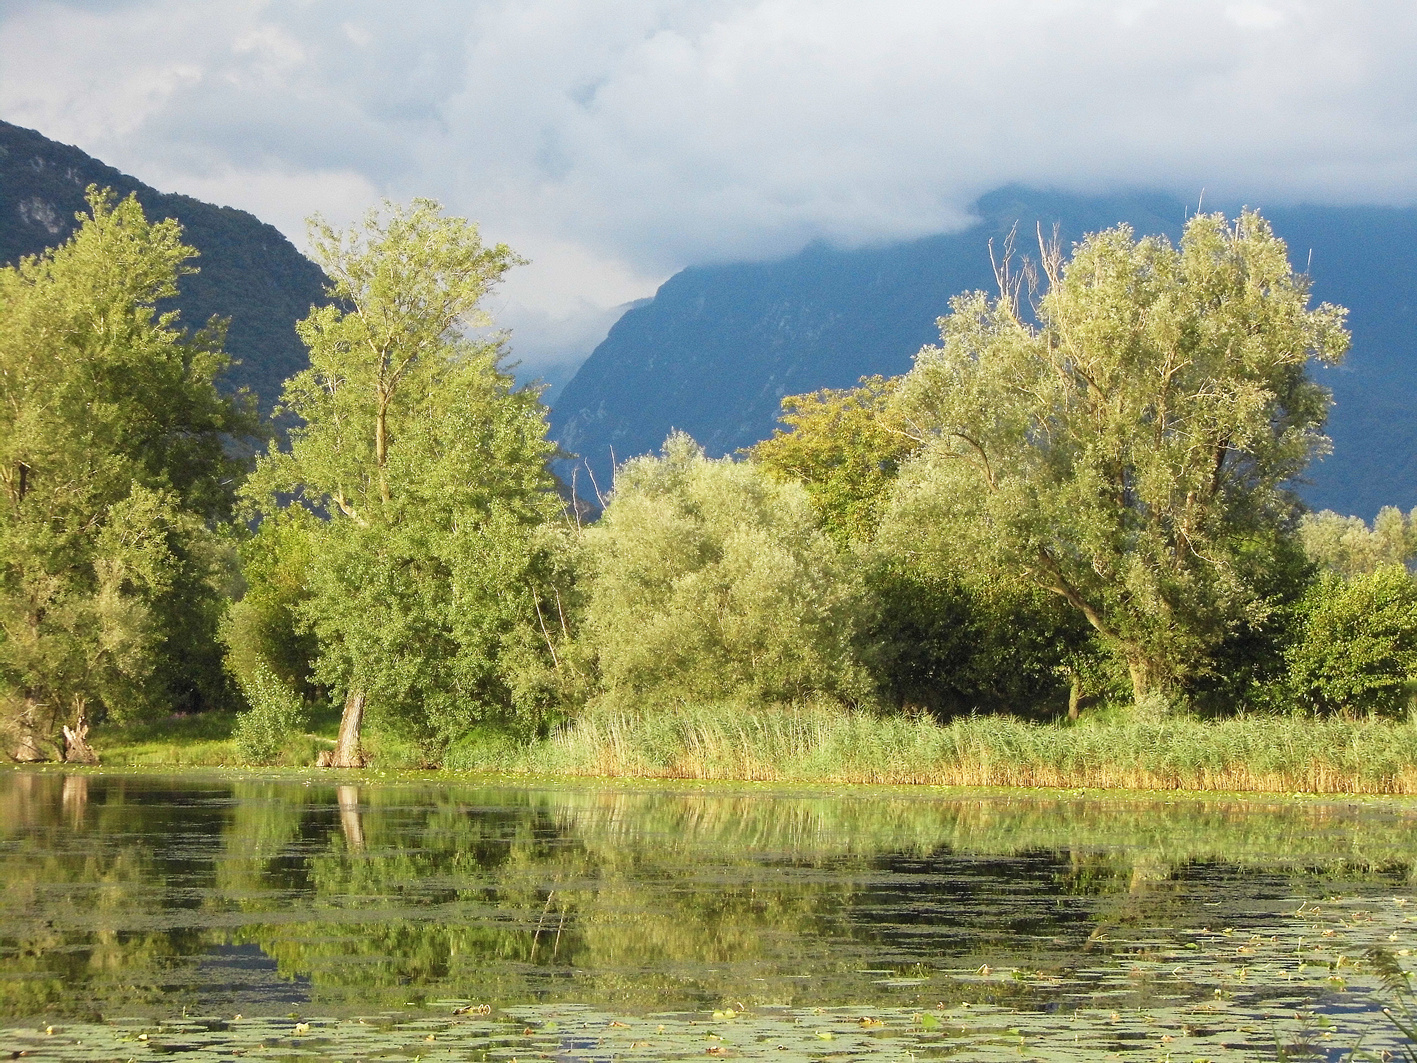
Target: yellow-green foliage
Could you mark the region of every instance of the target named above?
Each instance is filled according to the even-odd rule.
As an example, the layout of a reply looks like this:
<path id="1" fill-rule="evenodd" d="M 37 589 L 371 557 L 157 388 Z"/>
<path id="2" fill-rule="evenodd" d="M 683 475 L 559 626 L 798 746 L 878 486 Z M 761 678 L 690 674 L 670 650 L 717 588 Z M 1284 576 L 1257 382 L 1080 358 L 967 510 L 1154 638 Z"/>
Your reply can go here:
<path id="1" fill-rule="evenodd" d="M 750 449 L 750 458 L 781 479 L 802 482 L 827 531 L 843 543 L 869 540 L 879 523 L 899 464 L 921 446 L 904 431 L 889 403 L 902 378 L 863 377 L 859 387 L 847 390 L 824 389 L 807 394 L 783 397 L 780 421 L 785 427 Z"/>
<path id="2" fill-rule="evenodd" d="M 667 440 L 662 457 L 637 458 L 621 468 L 605 517 L 585 534 L 588 605 L 582 644 L 596 662 L 606 692 L 672 698 L 740 695 L 767 699 L 800 697 L 815 691 L 831 691 L 850 698 L 862 697 L 868 685 L 851 648 L 859 591 L 838 549 L 820 529 L 802 486 L 777 482 L 754 464 L 708 459 L 691 439 L 678 433 Z"/>
<path id="3" fill-rule="evenodd" d="M 231 486 L 243 466 L 232 438 L 257 433 L 250 402 L 223 398 L 213 383 L 227 365 L 220 322 L 192 334 L 182 329 L 175 313 L 156 309 L 177 294 L 179 279 L 195 271 L 175 221 L 148 222 L 135 198 L 115 203 L 111 194 L 89 189 L 90 214 L 65 245 L 0 270 L 0 691 L 18 701 L 37 740 L 54 736 L 60 721 L 78 714 L 133 718 L 220 704 L 227 697 L 214 635 L 231 558 L 219 531 L 230 514 Z"/>
<path id="4" fill-rule="evenodd" d="M 237 752 L 245 764 L 268 764 L 274 762 L 289 737 L 302 731 L 309 713 L 298 695 L 268 667 L 262 666 L 241 679 L 242 690 L 251 708 L 239 716 L 233 736 Z"/>
<path id="5" fill-rule="evenodd" d="M 1351 577 L 1369 574 L 1385 566 L 1404 565 L 1417 557 L 1417 509 L 1406 515 L 1392 505 L 1382 508 L 1370 527 L 1360 517 L 1342 516 L 1331 510 L 1305 515 L 1300 525 L 1300 538 L 1305 552 L 1313 562 L 1341 575 Z"/>
<path id="6" fill-rule="evenodd" d="M 1045 290 L 1026 308 L 1018 287 L 1007 282 L 997 300 L 978 293 L 956 297 L 941 324 L 941 344 L 923 349 L 898 391 L 901 417 L 926 443 L 919 457 L 902 469 L 896 505 L 886 522 L 900 524 L 906 545 L 933 538 L 963 567 L 1027 581 L 1063 598 L 1088 619 L 1103 644 L 1127 665 L 1137 701 L 1152 691 L 1168 692 L 1201 675 L 1229 635 L 1261 621 L 1274 606 L 1265 587 L 1285 556 L 1285 533 L 1296 506 L 1288 485 L 1327 442 L 1320 433 L 1330 398 L 1306 373 L 1311 360 L 1334 364 L 1347 347 L 1343 310 L 1326 304 L 1310 309 L 1307 279 L 1291 270 L 1285 245 L 1260 216 L 1248 212 L 1232 223 L 1217 214 L 1192 217 L 1178 247 L 1161 238 L 1136 239 L 1126 226 L 1089 236 L 1065 263 L 1060 251 L 1044 249 Z"/>

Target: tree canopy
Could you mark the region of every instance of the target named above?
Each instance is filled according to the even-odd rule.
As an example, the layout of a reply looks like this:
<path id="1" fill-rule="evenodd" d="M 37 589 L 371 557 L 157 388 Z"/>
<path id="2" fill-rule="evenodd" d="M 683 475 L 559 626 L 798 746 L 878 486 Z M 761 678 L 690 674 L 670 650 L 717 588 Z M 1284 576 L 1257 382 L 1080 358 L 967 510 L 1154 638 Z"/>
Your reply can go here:
<path id="1" fill-rule="evenodd" d="M 708 459 L 690 437 L 678 432 L 667 439 L 661 456 L 632 459 L 618 470 L 613 493 L 601 521 L 585 533 L 585 640 L 607 691 L 664 698 L 745 696 L 785 700 L 820 692 L 855 698 L 867 690 L 853 647 L 858 594 L 849 569 L 835 544 L 822 532 L 802 485 L 774 480 L 755 464 Z"/>
<path id="2" fill-rule="evenodd" d="M 865 377 L 855 389 L 824 389 L 806 394 L 783 397 L 781 420 L 783 427 L 748 451 L 751 459 L 781 479 L 794 479 L 804 484 L 826 530 L 843 543 L 869 540 L 879 523 L 901 462 L 918 450 L 921 443 L 906 431 L 891 403 L 901 378 Z"/>
<path id="3" fill-rule="evenodd" d="M 220 321 L 193 335 L 180 330 L 176 313 L 157 313 L 156 304 L 175 295 L 179 278 L 195 271 L 176 222 L 149 223 L 134 197 L 116 203 L 110 194 L 89 189 L 89 214 L 65 245 L 0 271 L 0 688 L 12 700 L 30 742 L 51 735 L 59 717 L 91 713 L 124 716 L 222 703 L 224 685 L 214 630 L 232 573 L 220 528 L 228 516 L 244 462 L 233 440 L 254 437 L 259 429 L 249 400 L 222 398 L 213 383 L 227 365 Z"/>
<path id="4" fill-rule="evenodd" d="M 547 706 L 543 695 L 557 607 L 548 580 L 554 565 L 545 528 L 561 512 L 546 462 L 554 450 L 535 391 L 518 390 L 503 368 L 503 336 L 473 334 L 490 323 L 480 302 L 519 259 L 506 245 L 485 246 L 474 223 L 443 215 L 436 202 L 417 200 L 407 209 L 386 204 L 349 232 L 338 233 L 317 218 L 311 223 L 311 245 L 331 280 L 331 305 L 314 309 L 297 328 L 310 353 L 310 368 L 287 382 L 283 407 L 301 420 L 286 449 L 263 456 L 245 494 L 258 513 L 275 514 L 290 498 L 325 519 L 300 523 L 308 538 L 302 599 L 293 604 L 300 629 L 313 634 L 317 648 L 314 678 L 345 697 L 346 717 L 338 758 L 353 762 L 365 702 L 388 725 L 435 749 L 476 719 L 534 724 Z"/>
<path id="5" fill-rule="evenodd" d="M 924 447 L 905 472 L 893 519 L 904 538 L 926 539 L 963 563 L 1040 586 L 1072 604 L 1127 666 L 1136 699 L 1172 689 L 1206 670 L 1208 654 L 1237 629 L 1261 619 L 1272 606 L 1262 591 L 1264 573 L 1300 511 L 1288 485 L 1323 448 L 1328 394 L 1308 376 L 1311 360 L 1333 365 L 1347 349 L 1343 310 L 1326 304 L 1310 309 L 1308 279 L 1292 271 L 1285 246 L 1260 216 L 1248 212 L 1232 222 L 1217 214 L 1190 219 L 1178 247 L 1161 237 L 1136 238 L 1126 225 L 1090 236 L 1065 260 L 1057 248 L 1044 245 L 1032 304 L 1024 299 L 1026 274 L 1000 268 L 1001 294 L 993 298 L 978 292 L 957 297 L 941 323 L 941 344 L 922 350 L 900 389 L 901 412 Z"/>

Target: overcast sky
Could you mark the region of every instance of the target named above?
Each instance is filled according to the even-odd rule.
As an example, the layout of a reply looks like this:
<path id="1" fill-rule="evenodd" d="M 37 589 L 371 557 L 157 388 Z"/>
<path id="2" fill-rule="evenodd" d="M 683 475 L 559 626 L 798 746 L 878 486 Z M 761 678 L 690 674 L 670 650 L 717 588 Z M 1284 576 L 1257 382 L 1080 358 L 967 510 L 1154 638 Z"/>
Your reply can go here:
<path id="1" fill-rule="evenodd" d="M 499 293 L 496 309 L 528 364 L 550 367 L 587 354 L 622 305 L 690 263 L 788 254 L 816 237 L 852 244 L 911 237 L 961 226 L 975 197 L 1007 181 L 1085 191 L 1145 186 L 1193 197 L 1200 191 L 1259 204 L 1298 200 L 1411 204 L 1417 198 L 1417 4 L 1408 0 L 485 0 L 0 0 L 0 116 L 80 148 L 158 187 L 248 209 L 304 244 L 303 217 L 316 210 L 344 222 L 383 197 L 433 196 L 534 260 Z"/>

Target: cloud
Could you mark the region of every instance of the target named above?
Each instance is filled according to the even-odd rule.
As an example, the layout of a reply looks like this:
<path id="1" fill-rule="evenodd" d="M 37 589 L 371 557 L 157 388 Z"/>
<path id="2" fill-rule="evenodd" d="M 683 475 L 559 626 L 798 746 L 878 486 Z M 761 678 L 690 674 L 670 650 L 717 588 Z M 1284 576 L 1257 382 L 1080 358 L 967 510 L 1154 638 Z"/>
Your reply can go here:
<path id="1" fill-rule="evenodd" d="M 366 0 L 233 0 L 217 5 L 168 0 L 12 1 L 0 13 L 0 113 L 165 186 L 248 208 L 301 239 L 300 218 L 315 209 L 342 220 L 378 196 L 434 195 L 535 259 L 503 294 L 504 316 L 525 334 L 527 361 L 553 363 L 584 353 L 613 310 L 687 263 L 787 253 L 815 238 L 855 244 L 905 238 L 961 225 L 976 196 L 1007 181 L 1088 191 L 1136 185 L 1270 203 L 1296 200 L 1407 203 L 1417 198 L 1417 8 L 1392 0 L 990 0 L 443 0 L 395 5 Z"/>

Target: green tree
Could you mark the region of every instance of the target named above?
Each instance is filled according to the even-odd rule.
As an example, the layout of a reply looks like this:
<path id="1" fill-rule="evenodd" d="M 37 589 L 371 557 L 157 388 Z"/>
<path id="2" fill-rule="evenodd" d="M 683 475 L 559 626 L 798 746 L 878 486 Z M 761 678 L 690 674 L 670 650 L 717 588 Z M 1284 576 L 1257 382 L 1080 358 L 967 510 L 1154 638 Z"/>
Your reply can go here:
<path id="1" fill-rule="evenodd" d="M 472 334 L 490 323 L 479 304 L 519 258 L 504 245 L 484 246 L 475 224 L 442 214 L 437 203 L 418 199 L 408 209 L 388 205 L 348 232 L 338 233 L 317 218 L 311 224 L 311 245 L 330 279 L 331 305 L 315 309 L 297 328 L 310 353 L 310 368 L 287 381 L 283 406 L 302 421 L 290 434 L 290 447 L 263 456 L 245 494 L 266 517 L 292 504 L 327 519 L 302 522 L 304 594 L 289 606 L 317 646 L 313 679 L 345 698 L 336 765 L 361 763 L 359 740 L 366 703 L 383 724 L 420 742 L 433 760 L 450 739 L 478 720 L 535 728 L 549 709 L 560 623 L 553 578 L 558 544 L 551 526 L 561 511 L 546 463 L 554 451 L 536 392 L 516 390 L 503 368 L 504 337 Z"/>
<path id="2" fill-rule="evenodd" d="M 821 391 L 783 398 L 782 428 L 747 452 L 753 461 L 781 480 L 802 483 L 825 530 L 842 545 L 852 546 L 863 579 L 865 607 L 859 633 L 860 651 L 887 703 L 912 711 L 926 710 L 939 717 L 977 710 L 1049 711 L 1071 675 L 1068 665 L 1088 638 L 1068 609 L 1037 589 L 984 580 L 968 585 L 950 564 L 923 569 L 917 559 L 902 563 L 897 544 L 874 542 L 901 465 L 920 449 L 922 442 L 908 431 L 893 400 L 903 378 L 864 377 L 856 389 Z"/>
<path id="3" fill-rule="evenodd" d="M 179 330 L 176 313 L 157 313 L 155 304 L 176 294 L 178 278 L 195 271 L 175 221 L 149 223 L 134 198 L 115 203 L 109 193 L 89 189 L 90 214 L 64 246 L 0 270 L 0 688 L 18 720 L 26 755 L 35 756 L 68 714 L 121 717 L 210 706 L 225 695 L 215 630 L 230 577 L 230 552 L 222 532 L 243 463 L 231 442 L 256 435 L 258 423 L 247 399 L 225 400 L 213 384 L 226 365 L 220 322 L 193 336 Z"/>
<path id="4" fill-rule="evenodd" d="M 1333 573 L 1324 573 L 1306 598 L 1301 632 L 1289 651 L 1292 684 L 1300 697 L 1321 711 L 1396 714 L 1406 706 L 1417 681 L 1417 584 L 1401 565 L 1389 565 L 1349 580 Z"/>
<path id="5" fill-rule="evenodd" d="M 841 543 L 868 541 L 878 525 L 900 464 L 921 447 L 919 440 L 909 435 L 890 404 L 901 378 L 863 377 L 858 388 L 841 390 L 827 389 L 783 398 L 781 421 L 786 427 L 748 450 L 750 458 L 781 479 L 796 480 L 804 485 L 825 529 Z"/>
<path id="6" fill-rule="evenodd" d="M 1136 700 L 1170 692 L 1206 670 L 1209 655 L 1231 632 L 1261 620 L 1275 606 L 1257 589 L 1296 518 L 1297 503 L 1286 486 L 1328 442 L 1320 433 L 1330 398 L 1307 374 L 1311 358 L 1334 364 L 1347 347 L 1343 310 L 1329 305 L 1309 309 L 1307 279 L 1292 272 L 1284 245 L 1260 216 L 1247 212 L 1233 223 L 1216 214 L 1191 218 L 1179 247 L 1155 236 L 1137 240 L 1125 225 L 1085 239 L 1066 263 L 1056 248 L 1043 248 L 1041 289 L 1031 315 L 1024 307 L 1018 278 L 1001 269 L 1001 296 L 958 296 L 941 324 L 942 344 L 922 350 L 901 389 L 902 412 L 926 446 L 904 477 L 895 517 L 908 533 L 935 536 L 962 564 L 1034 584 L 1070 602 L 1126 664 Z"/>
<path id="7" fill-rule="evenodd" d="M 1357 516 L 1345 517 L 1329 510 L 1303 516 L 1299 530 L 1300 540 L 1306 553 L 1313 562 L 1348 578 L 1371 573 L 1385 566 L 1406 565 L 1417 558 L 1417 509 L 1406 515 L 1395 507 L 1387 506 L 1381 509 L 1370 526 Z"/>
<path id="8" fill-rule="evenodd" d="M 821 530 L 802 486 L 779 482 L 751 463 L 707 459 L 690 437 L 678 432 L 667 439 L 661 457 L 635 458 L 618 469 L 614 491 L 602 519 L 585 533 L 585 617 L 582 639 L 597 663 L 606 690 L 630 696 L 793 699 L 819 691 L 855 699 L 868 688 L 852 647 L 860 593 L 836 545 Z"/>

